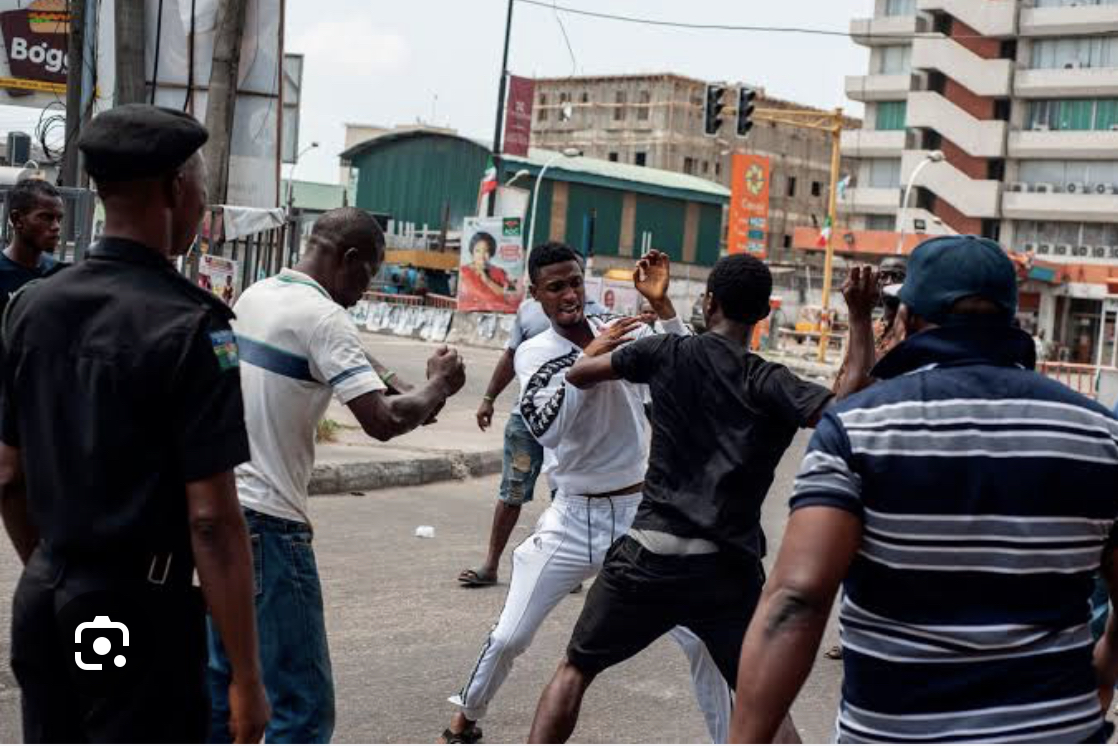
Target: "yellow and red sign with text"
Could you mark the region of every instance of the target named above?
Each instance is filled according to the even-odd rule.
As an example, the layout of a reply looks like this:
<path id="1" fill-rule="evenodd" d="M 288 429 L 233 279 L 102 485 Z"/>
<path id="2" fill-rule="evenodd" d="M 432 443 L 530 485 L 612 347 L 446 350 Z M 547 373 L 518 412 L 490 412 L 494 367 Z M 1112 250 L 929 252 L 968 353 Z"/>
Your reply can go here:
<path id="1" fill-rule="evenodd" d="M 770 161 L 768 157 L 738 153 L 733 155 L 732 166 L 731 199 L 727 242 L 729 254 L 748 253 L 762 259 L 766 258 L 767 252 L 770 188 Z"/>

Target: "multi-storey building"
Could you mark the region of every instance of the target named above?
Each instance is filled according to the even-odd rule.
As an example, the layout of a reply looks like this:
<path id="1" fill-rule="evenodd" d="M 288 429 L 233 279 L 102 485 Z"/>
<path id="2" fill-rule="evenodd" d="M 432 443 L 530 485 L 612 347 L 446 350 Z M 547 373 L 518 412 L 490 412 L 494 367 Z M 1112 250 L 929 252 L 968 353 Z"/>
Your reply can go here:
<path id="1" fill-rule="evenodd" d="M 1115 352 L 1109 277 L 1118 275 L 1118 0 L 875 0 L 873 17 L 851 22 L 852 38 L 871 50 L 868 74 L 846 79 L 847 97 L 865 103 L 864 128 L 843 134 L 843 155 L 859 159 L 857 175 L 842 203 L 852 246 L 877 231 L 984 234 L 1020 255 L 1023 276 L 1036 267 L 1022 291 L 1023 322 L 1061 344 L 1065 356 L 1082 362 L 1111 361 Z M 909 208 L 901 209 L 902 192 L 911 179 L 915 186 Z"/>
<path id="2" fill-rule="evenodd" d="M 766 156 L 771 159 L 770 208 L 768 254 L 773 260 L 792 259 L 792 238 L 795 227 L 818 225 L 826 215 L 831 149 L 828 134 L 758 121 L 747 139 L 735 137 L 732 112 L 728 111 L 718 137 L 704 135 L 703 123 L 706 82 L 673 74 L 653 74 L 536 79 L 532 139 L 533 147 L 556 150 L 574 146 L 591 157 L 694 175 L 729 186 L 732 152 L 746 152 Z M 765 96 L 763 89 L 758 88 L 757 108 L 811 108 Z M 730 86 L 735 93 L 742 83 Z M 849 120 L 852 128 L 860 122 Z"/>

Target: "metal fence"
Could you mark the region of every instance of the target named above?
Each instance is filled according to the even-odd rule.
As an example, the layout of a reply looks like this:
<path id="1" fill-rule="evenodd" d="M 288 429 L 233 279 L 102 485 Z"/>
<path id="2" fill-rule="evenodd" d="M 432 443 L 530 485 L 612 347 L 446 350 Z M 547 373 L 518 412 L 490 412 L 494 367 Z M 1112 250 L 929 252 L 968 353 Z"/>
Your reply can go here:
<path id="1" fill-rule="evenodd" d="M 292 266 L 297 260 L 298 244 L 289 240 L 289 233 L 299 229 L 290 219 L 284 226 L 232 240 L 225 240 L 222 225 L 223 213 L 221 207 L 215 206 L 208 209 L 198 233 L 198 249 L 192 252 L 183 269 L 184 274 L 194 282 L 198 281 L 198 265 L 202 253 L 234 260 L 240 264 L 240 276 L 237 282 L 237 295 L 254 283 L 277 273 L 283 268 Z"/>
<path id="2" fill-rule="evenodd" d="M 1037 364 L 1037 371 L 1092 399 L 1098 399 L 1100 368 L 1105 366 L 1048 361 L 1042 361 Z"/>

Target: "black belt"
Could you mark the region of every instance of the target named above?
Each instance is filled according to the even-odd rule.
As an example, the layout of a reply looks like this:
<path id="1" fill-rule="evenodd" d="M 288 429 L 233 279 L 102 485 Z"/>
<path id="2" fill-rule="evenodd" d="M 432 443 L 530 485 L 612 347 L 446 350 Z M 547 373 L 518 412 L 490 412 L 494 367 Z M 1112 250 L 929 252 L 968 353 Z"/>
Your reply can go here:
<path id="1" fill-rule="evenodd" d="M 57 552 L 41 547 L 45 558 L 52 569 L 59 572 L 59 580 L 66 576 L 95 577 L 106 580 L 116 580 L 127 583 L 141 582 L 155 586 L 188 587 L 193 583 L 194 565 L 189 551 L 149 551 L 130 553 Z"/>

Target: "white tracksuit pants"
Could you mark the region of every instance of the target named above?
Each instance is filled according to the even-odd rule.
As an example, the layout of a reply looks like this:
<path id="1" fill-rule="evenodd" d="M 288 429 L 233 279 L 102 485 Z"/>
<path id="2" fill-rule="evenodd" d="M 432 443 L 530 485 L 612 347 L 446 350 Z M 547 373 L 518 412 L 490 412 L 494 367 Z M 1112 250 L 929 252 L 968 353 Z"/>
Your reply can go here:
<path id="1" fill-rule="evenodd" d="M 611 543 L 629 530 L 642 497 L 640 493 L 610 498 L 589 498 L 559 493 L 540 518 L 532 535 L 514 550 L 510 587 L 499 619 L 487 638 L 480 655 L 463 689 L 449 700 L 460 707 L 467 718 L 476 721 L 484 717 L 490 702 L 508 675 L 516 658 L 528 648 L 540 626 L 555 606 L 579 584 L 598 573 Z M 689 630 L 676 626 L 670 634 L 688 655 L 696 698 L 703 713 L 713 742 L 726 743 L 731 713 L 730 689 L 701 640 Z"/>

